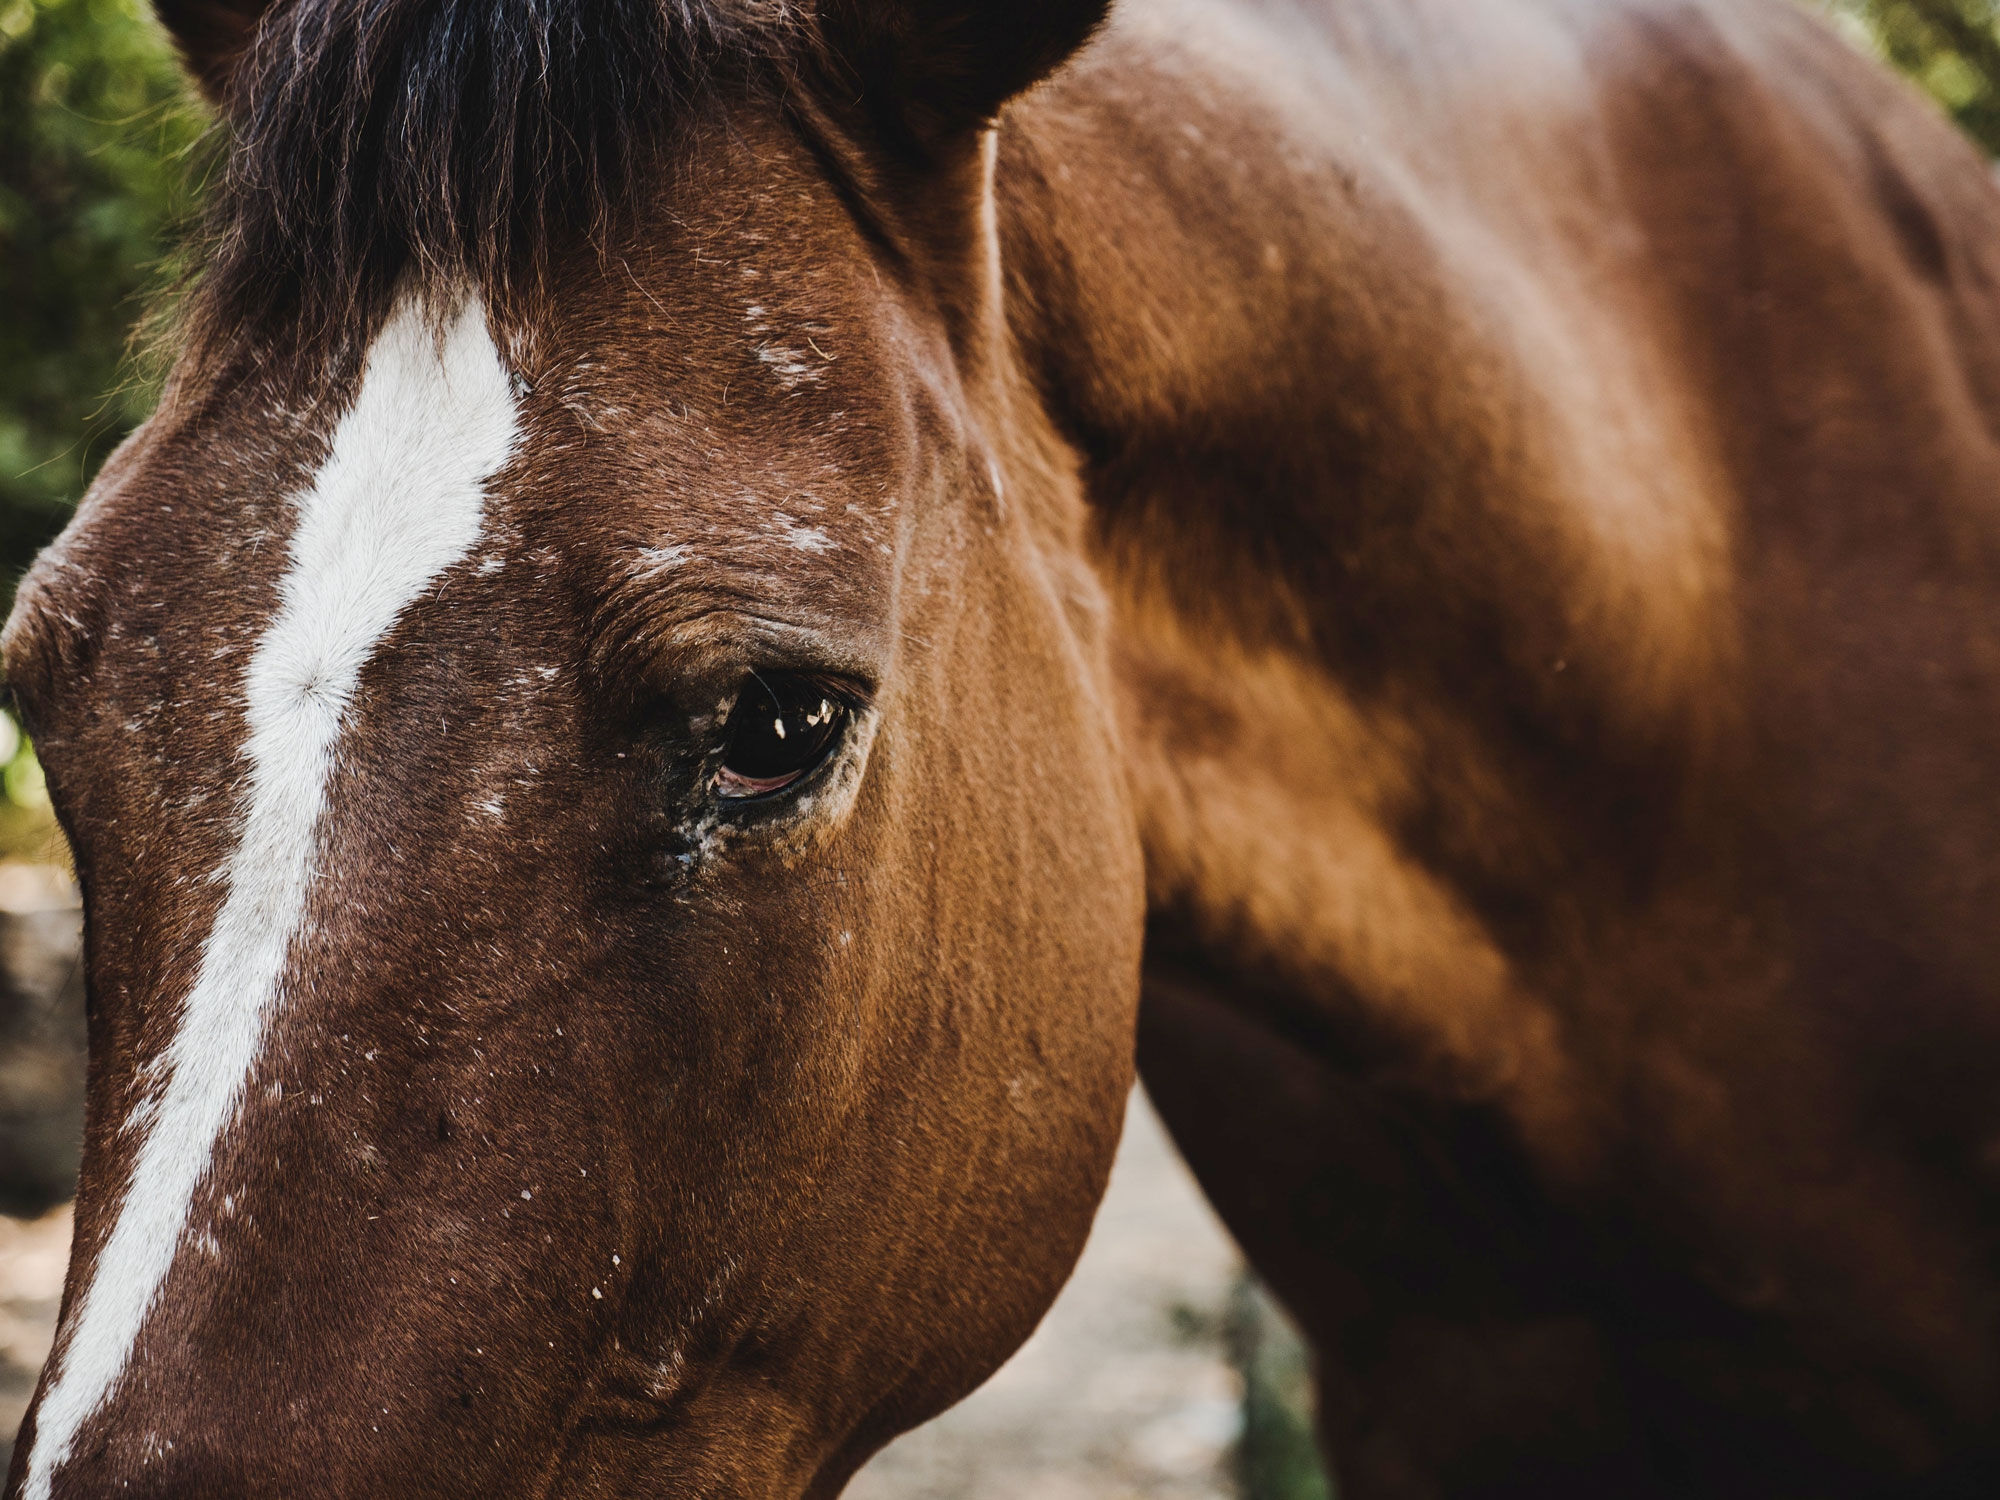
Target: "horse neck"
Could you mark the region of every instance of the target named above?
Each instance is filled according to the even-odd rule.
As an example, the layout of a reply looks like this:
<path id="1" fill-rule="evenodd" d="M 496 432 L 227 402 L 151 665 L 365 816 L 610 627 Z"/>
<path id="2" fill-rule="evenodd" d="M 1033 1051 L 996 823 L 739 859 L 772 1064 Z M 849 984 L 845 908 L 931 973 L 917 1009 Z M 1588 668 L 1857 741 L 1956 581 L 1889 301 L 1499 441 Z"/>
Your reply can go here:
<path id="1" fill-rule="evenodd" d="M 1000 208 L 1012 327 L 1054 417 L 1080 452 L 1096 520 L 1096 564 L 1112 592 L 1128 746 L 1155 907 L 1176 942 L 1322 1003 L 1357 988 L 1417 1021 L 1456 1065 L 1536 1069 L 1535 1043 L 1514 1033 L 1498 941 L 1466 903 L 1483 881 L 1520 885 L 1616 852 L 1592 849 L 1595 786 L 1549 795 L 1548 777 L 1583 758 L 1651 766 L 1669 786 L 1705 734 L 1698 707 L 1720 651 L 1708 629 L 1712 516 L 1681 497 L 1713 494 L 1705 453 L 1671 402 L 1648 339 L 1601 302 L 1572 317 L 1553 290 L 1591 282 L 1590 256 L 1537 233 L 1531 201 L 1514 224 L 1480 219 L 1477 160 L 1429 168 L 1423 140 L 1397 142 L 1337 67 L 1320 77 L 1234 33 L 1176 44 L 1114 31 L 1080 69 L 1015 112 L 1001 141 Z M 1605 628 L 1578 640 L 1579 604 Z M 1665 645 L 1646 659 L 1620 653 L 1633 640 Z M 1584 809 L 1568 826 L 1551 826 L 1554 806 Z"/>

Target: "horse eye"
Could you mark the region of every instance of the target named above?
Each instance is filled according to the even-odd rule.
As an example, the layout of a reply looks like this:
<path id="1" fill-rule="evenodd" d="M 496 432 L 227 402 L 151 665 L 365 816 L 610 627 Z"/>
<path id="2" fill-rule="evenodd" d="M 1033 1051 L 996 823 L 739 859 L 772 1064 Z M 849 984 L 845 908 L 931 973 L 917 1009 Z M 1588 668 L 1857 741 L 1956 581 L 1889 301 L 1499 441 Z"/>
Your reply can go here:
<path id="1" fill-rule="evenodd" d="M 721 767 L 714 778 L 714 792 L 723 799 L 740 800 L 773 794 L 795 782 L 819 765 L 835 742 L 852 709 L 827 683 L 805 674 L 753 673 L 744 683 L 725 727 L 726 746 Z"/>

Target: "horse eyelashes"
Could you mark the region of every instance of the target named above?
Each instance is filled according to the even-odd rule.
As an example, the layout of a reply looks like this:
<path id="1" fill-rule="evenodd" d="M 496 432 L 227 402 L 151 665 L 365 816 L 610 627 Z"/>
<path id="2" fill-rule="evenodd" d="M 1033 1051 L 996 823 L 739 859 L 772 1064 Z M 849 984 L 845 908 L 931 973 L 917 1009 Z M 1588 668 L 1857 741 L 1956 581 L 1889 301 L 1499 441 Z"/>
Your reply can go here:
<path id="1" fill-rule="evenodd" d="M 788 788 L 816 768 L 834 748 L 853 710 L 840 691 L 821 678 L 805 673 L 751 673 L 743 684 L 724 729 L 725 749 L 712 786 L 723 800 L 743 800 L 771 795 Z"/>

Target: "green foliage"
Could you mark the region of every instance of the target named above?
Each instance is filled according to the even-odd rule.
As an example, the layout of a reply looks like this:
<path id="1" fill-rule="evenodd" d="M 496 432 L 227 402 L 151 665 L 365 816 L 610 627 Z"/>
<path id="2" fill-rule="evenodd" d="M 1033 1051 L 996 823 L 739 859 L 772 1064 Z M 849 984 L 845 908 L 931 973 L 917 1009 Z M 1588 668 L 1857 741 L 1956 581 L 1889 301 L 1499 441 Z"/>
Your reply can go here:
<path id="1" fill-rule="evenodd" d="M 2000 0 L 1822 0 L 1847 29 L 1925 88 L 1988 154 L 2000 155 Z"/>
<path id="2" fill-rule="evenodd" d="M 24 860 L 35 863 L 70 864 L 64 841 L 55 824 L 42 773 L 31 744 L 11 714 L 0 709 L 0 860 Z"/>
<path id="3" fill-rule="evenodd" d="M 129 335 L 166 256 L 165 226 L 179 217 L 187 196 L 190 157 L 207 124 L 144 0 L 0 0 L 0 607 L 32 553 L 60 527 L 98 462 L 150 406 L 155 394 L 126 357 Z"/>
<path id="4" fill-rule="evenodd" d="M 1230 1338 L 1234 1360 L 1244 1377 L 1244 1426 L 1238 1452 L 1238 1469 L 1245 1500 L 1336 1500 L 1335 1487 L 1320 1454 L 1315 1433 L 1317 1416 L 1311 1353 L 1297 1329 L 1273 1297 L 1250 1277 L 1238 1282 L 1230 1307 Z"/>

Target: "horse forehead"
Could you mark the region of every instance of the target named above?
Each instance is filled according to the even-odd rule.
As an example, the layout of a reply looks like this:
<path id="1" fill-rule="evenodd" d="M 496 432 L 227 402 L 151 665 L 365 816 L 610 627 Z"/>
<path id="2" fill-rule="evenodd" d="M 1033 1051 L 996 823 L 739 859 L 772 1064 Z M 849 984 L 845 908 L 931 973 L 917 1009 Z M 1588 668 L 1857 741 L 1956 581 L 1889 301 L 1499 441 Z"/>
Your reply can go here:
<path id="1" fill-rule="evenodd" d="M 252 379 L 229 393 L 179 391 L 111 458 L 63 533 L 38 558 L 19 591 L 14 619 L 104 604 L 232 613 L 227 590 L 209 586 L 203 572 L 224 567 L 219 579 L 252 592 L 260 574 L 282 572 L 288 549 L 301 543 L 313 493 L 328 486 L 366 495 L 375 515 L 399 509 L 421 516 L 433 491 L 451 487 L 466 468 L 482 468 L 504 417 L 508 452 L 520 443 L 510 376 L 477 300 L 438 304 L 406 296 L 378 329 L 353 374 L 298 387 Z M 179 591 L 192 581 L 203 587 L 199 596 Z"/>
<path id="2" fill-rule="evenodd" d="M 284 604 L 280 589 L 331 596 L 352 583 L 333 568 L 288 568 L 293 551 L 314 541 L 301 500 L 326 482 L 368 493 L 361 536 L 389 517 L 433 514 L 431 492 L 452 486 L 454 469 L 479 469 L 503 405 L 513 421 L 505 474 L 490 476 L 482 530 L 457 602 L 476 596 L 522 623 L 566 589 L 663 616 L 719 590 L 842 621 L 879 614 L 912 453 L 907 432 L 884 414 L 883 350 L 814 293 L 768 284 L 769 261 L 748 252 L 681 288 L 730 311 L 724 325 L 665 318 L 665 269 L 640 262 L 623 281 L 585 286 L 566 318 L 588 316 L 590 339 L 558 320 L 533 339 L 491 327 L 476 301 L 451 310 L 405 298 L 375 337 L 359 370 L 334 390 L 302 394 L 249 384 L 225 398 L 177 403 L 116 458 L 64 536 L 41 558 L 20 592 L 7 654 L 32 655 L 46 638 L 90 633 L 120 667 L 99 690 L 140 691 L 180 679 L 196 664 L 219 687 Z"/>

